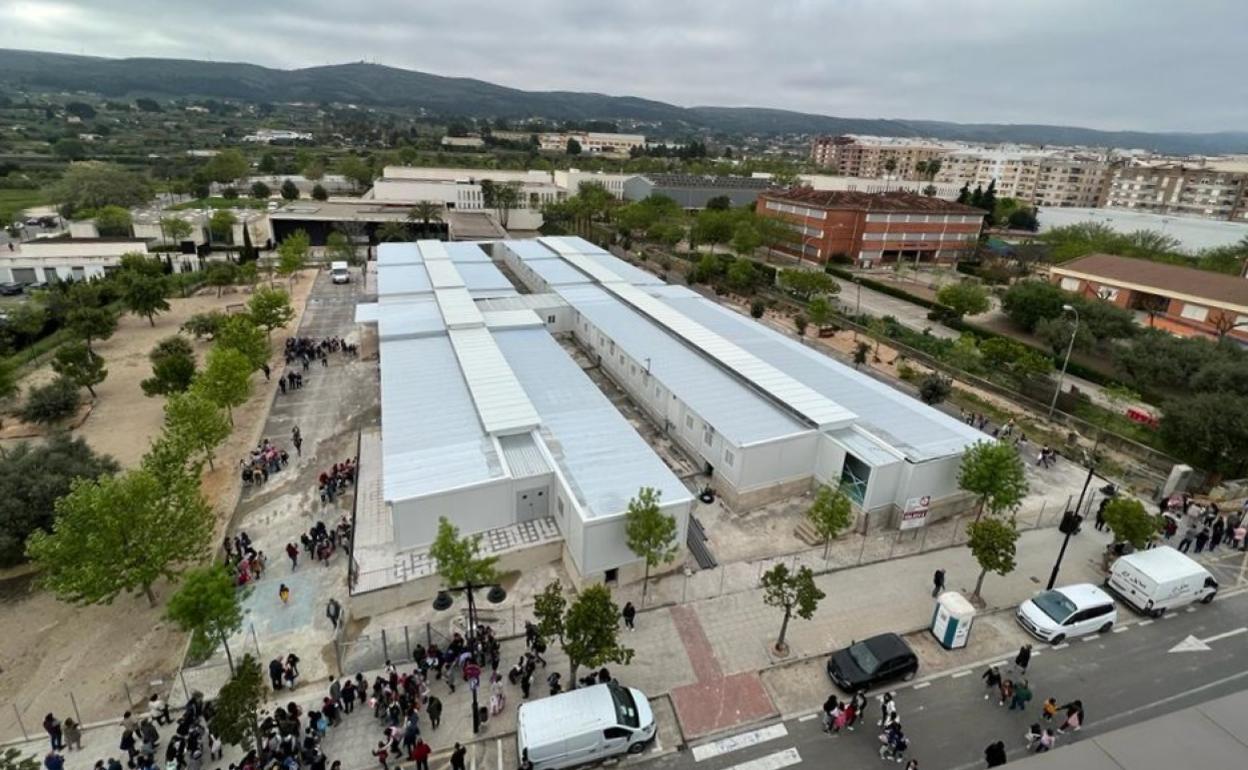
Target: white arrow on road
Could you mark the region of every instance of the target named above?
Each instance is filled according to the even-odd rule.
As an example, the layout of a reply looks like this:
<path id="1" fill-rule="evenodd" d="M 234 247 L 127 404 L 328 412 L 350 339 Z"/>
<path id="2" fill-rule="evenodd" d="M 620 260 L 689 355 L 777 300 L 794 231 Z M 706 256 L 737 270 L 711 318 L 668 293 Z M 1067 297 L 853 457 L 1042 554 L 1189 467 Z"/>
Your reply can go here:
<path id="1" fill-rule="evenodd" d="M 1209 643 L 1213 642 L 1243 633 L 1248 632 L 1248 628 L 1242 627 L 1237 629 L 1201 639 L 1191 635 L 1188 636 L 1178 644 L 1168 650 L 1168 652 L 1173 653 L 1205 651 L 1211 650 Z"/>

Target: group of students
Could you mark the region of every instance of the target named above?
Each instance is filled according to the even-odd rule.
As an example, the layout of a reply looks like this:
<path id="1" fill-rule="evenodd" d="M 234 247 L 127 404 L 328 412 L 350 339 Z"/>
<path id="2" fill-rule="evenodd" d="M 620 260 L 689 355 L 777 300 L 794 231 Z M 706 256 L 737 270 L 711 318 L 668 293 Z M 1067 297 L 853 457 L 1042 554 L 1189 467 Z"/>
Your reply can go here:
<path id="1" fill-rule="evenodd" d="M 1031 724 L 1024 736 L 1027 750 L 1036 753 L 1046 752 L 1053 748 L 1059 735 L 1080 730 L 1084 722 L 1085 714 L 1082 700 L 1076 699 L 1060 706 L 1056 698 L 1050 697 L 1043 702 L 1040 721 Z M 1009 710 L 1025 711 L 1033 696 L 1026 675 L 1032 649 L 1030 644 L 1022 646 L 1014 661 L 1012 676 L 1007 676 L 995 665 L 989 666 L 981 676 L 988 691 L 983 695 L 986 701 L 996 696 L 999 706 L 1008 706 Z M 984 755 L 987 767 L 995 767 L 1006 763 L 1007 751 L 1004 741 L 995 741 L 985 748 Z"/>
<path id="2" fill-rule="evenodd" d="M 261 579 L 267 568 L 267 558 L 263 551 L 256 550 L 247 532 L 240 530 L 232 539 L 227 535 L 223 540 L 225 565 L 233 577 L 236 586 L 244 586 Z"/>
<path id="3" fill-rule="evenodd" d="M 300 545 L 296 545 L 293 541 L 286 544 L 285 551 L 291 562 L 292 572 L 297 568 L 300 553 L 305 552 L 315 560 L 327 565 L 340 546 L 345 546 L 350 539 L 351 525 L 345 514 L 333 528 L 328 527 L 323 521 L 318 521 L 306 532 L 301 534 L 299 538 Z"/>
<path id="4" fill-rule="evenodd" d="M 356 461 L 350 457 L 339 463 L 334 463 L 329 470 L 321 472 L 318 476 L 318 493 L 322 504 L 334 502 L 336 496 L 345 488 L 354 483 L 357 469 Z"/>
<path id="5" fill-rule="evenodd" d="M 1215 551 L 1220 544 L 1239 550 L 1248 550 L 1248 517 L 1244 508 L 1230 514 L 1221 511 L 1216 501 L 1204 506 L 1199 505 L 1188 496 L 1184 496 L 1181 503 L 1175 504 L 1164 498 L 1160 506 L 1163 514 L 1162 535 L 1169 542 L 1181 529 L 1183 533 L 1176 548 L 1182 552 L 1188 552 L 1195 545 L 1194 552 Z"/>
<path id="6" fill-rule="evenodd" d="M 287 466 L 289 460 L 289 456 L 287 451 L 277 446 L 266 437 L 250 453 L 248 457 L 240 460 L 240 472 L 242 480 L 245 485 L 262 485 L 268 481 L 269 476 L 278 472 Z"/>
<path id="7" fill-rule="evenodd" d="M 880 696 L 880 716 L 877 724 L 880 729 L 878 737 L 880 743 L 879 752 L 880 759 L 903 762 L 910 743 L 902 728 L 894 692 L 887 692 Z M 868 702 L 866 691 L 859 690 L 847 701 L 842 702 L 835 693 L 828 696 L 821 708 L 821 718 L 824 732 L 838 736 L 842 730 L 854 731 L 865 718 Z M 911 759 L 906 765 L 906 770 L 918 770 L 917 760 Z"/>

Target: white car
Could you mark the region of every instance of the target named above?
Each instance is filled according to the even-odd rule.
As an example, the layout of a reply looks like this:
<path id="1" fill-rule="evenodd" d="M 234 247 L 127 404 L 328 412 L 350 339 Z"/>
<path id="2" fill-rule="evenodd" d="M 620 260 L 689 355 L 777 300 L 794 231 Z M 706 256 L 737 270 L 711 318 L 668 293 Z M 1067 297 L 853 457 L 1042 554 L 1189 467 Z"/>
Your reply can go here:
<path id="1" fill-rule="evenodd" d="M 1111 597 L 1099 587 L 1089 583 L 1082 583 L 1045 591 L 1022 603 L 1016 613 L 1016 619 L 1026 631 L 1040 640 L 1056 645 L 1069 638 L 1095 633 L 1106 633 L 1112 629 L 1117 619 L 1117 609 Z"/>

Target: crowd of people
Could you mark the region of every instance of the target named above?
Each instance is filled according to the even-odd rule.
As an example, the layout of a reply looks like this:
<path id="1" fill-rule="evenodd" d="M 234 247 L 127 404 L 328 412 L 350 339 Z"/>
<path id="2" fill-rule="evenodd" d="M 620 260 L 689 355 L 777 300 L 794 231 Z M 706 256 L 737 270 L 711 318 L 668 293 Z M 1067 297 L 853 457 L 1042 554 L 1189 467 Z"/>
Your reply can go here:
<path id="1" fill-rule="evenodd" d="M 337 496 L 344 489 L 354 483 L 357 468 L 355 460 L 348 458 L 340 463 L 334 463 L 330 469 L 321 472 L 318 476 L 318 492 L 321 502 L 332 504 Z"/>
<path id="2" fill-rule="evenodd" d="M 327 566 L 339 548 L 344 547 L 350 542 L 351 526 L 349 518 L 344 514 L 335 526 L 330 528 L 322 521 L 318 521 L 306 532 L 300 535 L 299 545 L 289 541 L 284 548 L 291 563 L 292 572 L 297 568 L 300 554 L 304 553 Z"/>
<path id="3" fill-rule="evenodd" d="M 267 558 L 265 554 L 254 547 L 247 532 L 239 530 L 232 539 L 228 535 L 223 539 L 224 563 L 234 579 L 236 586 L 245 586 L 261 579 L 267 568 Z"/>
<path id="4" fill-rule="evenodd" d="M 906 755 L 911 743 L 902 728 L 895 693 L 887 692 L 878 697 L 880 705 L 879 717 L 876 724 L 880 731 L 877 737 L 880 745 L 878 751 L 881 759 L 894 761 L 898 763 L 906 762 L 906 770 L 918 770 L 918 761 L 913 759 L 906 761 Z M 824 731 L 832 735 L 840 735 L 843 730 L 853 732 L 857 727 L 865 722 L 869 703 L 865 691 L 859 690 L 848 701 L 841 701 L 834 692 L 826 699 L 821 709 L 821 717 Z"/>
<path id="5" fill-rule="evenodd" d="M 275 474 L 287 466 L 289 459 L 289 455 L 287 451 L 279 447 L 268 438 L 264 438 L 250 452 L 248 457 L 240 460 L 240 473 L 244 485 L 262 485 L 268 481 L 270 475 Z"/>
<path id="6" fill-rule="evenodd" d="M 1161 501 L 1162 527 L 1161 537 L 1168 543 L 1182 531 L 1177 547 L 1179 551 L 1201 553 L 1207 550 L 1212 552 L 1222 545 L 1240 550 L 1248 550 L 1248 502 L 1236 512 L 1223 512 L 1215 501 L 1204 505 L 1198 503 L 1190 496 L 1184 495 L 1178 498 L 1166 498 Z M 1098 523 L 1101 517 L 1098 512 Z"/>
<path id="7" fill-rule="evenodd" d="M 304 371 L 308 369 L 312 361 L 319 361 L 323 367 L 328 367 L 328 358 L 331 353 L 342 353 L 345 357 L 350 358 L 358 356 L 358 345 L 346 342 L 342 337 L 331 337 L 319 339 L 308 337 L 291 337 L 286 340 L 284 353 L 285 361 L 288 366 L 298 362 Z"/>
<path id="8" fill-rule="evenodd" d="M 1060 735 L 1080 730 L 1086 719 L 1083 703 L 1079 698 L 1061 705 L 1056 697 L 1047 697 L 1042 705 L 1038 720 L 1030 724 L 1023 736 L 1025 749 L 1033 753 L 1042 753 L 1053 749 Z M 1025 713 L 1034 695 L 1026 675 L 1033 649 L 1029 643 L 1021 647 L 1010 668 L 1004 672 L 998 665 L 990 665 L 981 675 L 986 690 L 984 700 L 996 700 L 998 706 Z M 1004 741 L 996 741 L 986 746 L 983 755 L 988 768 L 1006 764 L 1008 751 Z"/>

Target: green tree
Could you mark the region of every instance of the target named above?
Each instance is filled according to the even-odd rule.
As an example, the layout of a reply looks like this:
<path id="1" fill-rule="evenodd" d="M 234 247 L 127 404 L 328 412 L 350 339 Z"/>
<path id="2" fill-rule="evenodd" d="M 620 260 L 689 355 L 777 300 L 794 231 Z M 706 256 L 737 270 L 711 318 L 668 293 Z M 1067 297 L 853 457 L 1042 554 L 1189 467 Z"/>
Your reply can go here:
<path id="1" fill-rule="evenodd" d="M 123 275 L 122 284 L 122 302 L 128 311 L 136 315 L 146 317 L 150 326 L 154 328 L 154 316 L 171 309 L 166 299 L 167 283 L 163 276 L 157 276 L 138 274 Z"/>
<path id="2" fill-rule="evenodd" d="M 978 499 L 976 522 L 985 511 L 994 516 L 1016 508 L 1026 496 L 1029 490 L 1022 461 L 1013 447 L 1007 443 L 995 441 L 980 441 L 964 451 L 959 471 L 958 483 L 960 488 L 975 495 Z"/>
<path id="3" fill-rule="evenodd" d="M 1239 478 L 1248 470 L 1248 397 L 1227 393 L 1210 392 L 1188 394 L 1168 400 L 1163 405 L 1159 436 L 1165 447 L 1186 462 L 1228 478 Z"/>
<path id="4" fill-rule="evenodd" d="M 6 748 L 0 756 L 0 770 L 40 770 L 42 765 L 39 759 L 32 755 L 28 756 L 24 756 L 21 750 L 17 748 Z"/>
<path id="5" fill-rule="evenodd" d="M 411 240 L 411 236 L 406 225 L 402 222 L 396 221 L 385 221 L 377 228 L 377 239 L 382 242 L 394 242 L 407 241 Z"/>
<path id="6" fill-rule="evenodd" d="M 65 160 L 74 161 L 84 159 L 87 155 L 87 148 L 83 142 L 75 138 L 63 137 L 52 144 L 52 151 L 56 156 Z"/>
<path id="7" fill-rule="evenodd" d="M 579 667 L 584 666 L 595 669 L 608 663 L 629 664 L 635 651 L 622 645 L 618 637 L 620 610 L 613 600 L 609 589 L 601 583 L 585 587 L 568 607 L 563 626 L 562 647 L 569 660 L 570 668 L 568 682 L 575 684 Z"/>
<path id="8" fill-rule="evenodd" d="M 1023 331 L 1032 332 L 1042 320 L 1056 318 L 1062 314 L 1064 305 L 1069 304 L 1072 296 L 1058 287 L 1043 281 L 1030 280 L 1017 283 L 1010 287 L 1002 297 L 1002 309 L 1014 326 Z"/>
<path id="9" fill-rule="evenodd" d="M 764 591 L 763 600 L 766 605 L 779 608 L 783 611 L 782 625 L 774 648 L 779 654 L 787 654 L 788 647 L 786 641 L 787 630 L 791 617 L 795 614 L 802 619 L 809 620 L 813 615 L 820 601 L 825 597 L 825 593 L 816 586 L 813 573 L 809 567 L 803 566 L 793 573 L 785 563 L 780 562 L 761 576 L 760 584 Z"/>
<path id="10" fill-rule="evenodd" d="M 832 277 L 825 273 L 816 271 L 797 269 L 783 269 L 779 272 L 778 281 L 780 286 L 803 299 L 808 299 L 818 294 L 831 295 L 839 293 L 841 287 Z"/>
<path id="11" fill-rule="evenodd" d="M 729 287 L 738 292 L 747 294 L 752 292 L 758 281 L 758 272 L 750 260 L 743 258 L 734 259 L 726 272 L 726 281 Z"/>
<path id="12" fill-rule="evenodd" d="M 108 373 L 102 357 L 90 350 L 84 342 L 75 340 L 67 342 L 59 347 L 54 355 L 51 366 L 54 372 L 78 386 L 86 388 L 94 399 L 95 395 L 94 386 L 103 382 Z"/>
<path id="13" fill-rule="evenodd" d="M 925 404 L 934 405 L 944 401 L 952 391 L 952 387 L 950 379 L 934 372 L 923 377 L 919 385 L 919 394 L 921 399 Z"/>
<path id="14" fill-rule="evenodd" d="M 176 216 L 161 217 L 160 224 L 164 240 L 173 243 L 179 243 L 189 237 L 193 230 L 192 224 Z"/>
<path id="15" fill-rule="evenodd" d="M 227 317 L 221 311 L 209 311 L 211 312 L 193 314 L 181 327 L 181 331 L 191 334 L 197 339 L 213 336 Z"/>
<path id="16" fill-rule="evenodd" d="M 110 604 L 120 593 L 142 592 L 153 607 L 156 602 L 152 587 L 159 578 L 174 579 L 185 565 L 201 557 L 211 533 L 211 511 L 199 492 L 199 480 L 184 473 L 172 483 L 145 468 L 134 468 L 119 475 L 74 481 L 69 494 L 57 500 L 55 524 L 51 534 L 36 530 L 27 541 L 27 553 L 41 570 L 41 581 L 61 599 L 78 604 Z"/>
<path id="17" fill-rule="evenodd" d="M 539 633 L 543 639 L 562 643 L 564 634 L 564 624 L 567 602 L 561 583 L 556 579 L 545 586 L 543 590 L 534 597 L 534 614 Z"/>
<path id="18" fill-rule="evenodd" d="M 816 494 L 813 504 L 805 513 L 815 532 L 824 543 L 824 558 L 827 559 L 831 541 L 853 524 L 854 518 L 851 501 L 841 490 L 822 485 Z"/>
<path id="19" fill-rule="evenodd" d="M 324 161 L 318 158 L 310 160 L 303 168 L 302 171 L 303 176 L 309 180 L 315 182 L 320 180 L 324 177 L 326 169 Z"/>
<path id="20" fill-rule="evenodd" d="M 6 401 L 18 392 L 18 382 L 16 372 L 16 368 L 10 360 L 6 359 L 0 359 L 0 403 Z"/>
<path id="21" fill-rule="evenodd" d="M 761 299 L 756 299 L 751 302 L 750 309 L 750 313 L 751 317 L 757 320 L 762 318 L 765 313 L 766 305 Z"/>
<path id="22" fill-rule="evenodd" d="M 1019 533 L 1013 521 L 1007 521 L 995 518 L 978 519 L 967 526 L 968 546 L 981 569 L 972 598 L 982 600 L 981 592 L 984 579 L 990 571 L 1003 576 L 1013 571 L 1016 565 L 1015 556 Z"/>
<path id="23" fill-rule="evenodd" d="M 325 202 L 329 196 L 327 189 L 320 183 L 313 185 L 310 195 L 314 200 Z M 283 183 L 282 194 L 283 198 L 290 200 L 298 198 L 299 191 L 292 182 Z M 287 194 L 286 184 L 290 184 L 294 190 L 294 197 L 288 197 Z"/>
<path id="24" fill-rule="evenodd" d="M 232 426 L 232 408 L 243 404 L 249 396 L 251 388 L 250 375 L 253 370 L 251 363 L 244 354 L 231 348 L 214 346 L 208 353 L 206 366 L 196 377 L 191 389 L 201 393 L 217 406 L 225 408 Z"/>
<path id="25" fill-rule="evenodd" d="M 582 151 L 582 146 L 577 139 L 569 137 L 566 146 L 566 154 L 572 156 L 580 155 Z"/>
<path id="26" fill-rule="evenodd" d="M 798 313 L 793 319 L 794 326 L 796 331 L 799 336 L 804 336 L 809 322 L 807 318 L 804 314 Z"/>
<path id="27" fill-rule="evenodd" d="M 1108 501 L 1102 514 L 1105 522 L 1114 536 L 1116 543 L 1128 543 L 1137 550 L 1144 549 L 1159 530 L 1159 517 L 1148 512 L 1139 500 L 1121 496 Z"/>
<path id="28" fill-rule="evenodd" d="M 215 451 L 231 434 L 230 422 L 220 408 L 197 389 L 183 393 L 172 393 L 165 404 L 165 431 L 192 451 L 192 462 L 194 452 L 201 453 L 204 461 L 212 468 Z"/>
<path id="29" fill-rule="evenodd" d="M 436 536 L 429 549 L 429 555 L 435 561 L 439 575 L 446 586 L 451 587 L 468 584 L 481 585 L 492 583 L 497 580 L 496 565 L 499 557 L 481 557 L 480 552 L 482 536 L 478 534 L 461 538 L 458 529 L 444 517 L 440 517 Z"/>
<path id="30" fill-rule="evenodd" d="M 144 204 L 151 198 L 151 187 L 144 178 L 117 165 L 95 161 L 74 162 L 68 166 L 60 179 L 49 191 L 49 196 L 58 206 L 63 214 L 72 216 L 76 211 L 97 210 L 107 206 L 129 207 Z"/>
<path id="31" fill-rule="evenodd" d="M 868 342 L 859 341 L 855 347 L 853 355 L 853 360 L 856 369 L 866 363 L 872 346 Z"/>
<path id="32" fill-rule="evenodd" d="M 826 328 L 832 316 L 832 309 L 831 304 L 826 297 L 818 296 L 810 301 L 807 308 L 807 313 L 811 322 L 820 330 Z"/>
<path id="33" fill-rule="evenodd" d="M 237 314 L 226 317 L 214 335 L 214 349 L 231 349 L 240 353 L 245 357 L 253 371 L 263 368 L 272 353 L 269 339 L 248 314 Z"/>
<path id="34" fill-rule="evenodd" d="M 234 284 L 237 279 L 238 268 L 233 262 L 210 262 L 205 269 L 205 280 L 207 284 L 217 288 L 217 297 L 221 296 L 223 288 Z"/>
<path id="35" fill-rule="evenodd" d="M 255 291 L 248 302 L 248 314 L 254 323 L 264 329 L 267 335 L 271 335 L 271 331 L 277 328 L 283 328 L 293 320 L 295 315 L 291 302 L 289 293 L 279 288 L 262 288 Z"/>
<path id="36" fill-rule="evenodd" d="M 406 219 L 410 222 L 419 223 L 422 237 L 428 237 L 432 223 L 440 223 L 443 219 L 443 205 L 435 201 L 423 200 L 417 202 L 409 211 Z"/>
<path id="37" fill-rule="evenodd" d="M 54 504 L 57 499 L 69 493 L 72 481 L 78 478 L 93 479 L 101 475 L 115 473 L 119 467 L 110 457 L 95 454 L 81 438 L 71 438 L 66 432 L 56 432 L 38 443 L 23 441 L 11 447 L 0 447 L 0 567 L 11 567 L 25 561 L 25 540 L 33 531 L 52 529 Z"/>
<path id="38" fill-rule="evenodd" d="M 326 241 L 326 252 L 331 260 L 340 260 L 353 264 L 357 264 L 357 258 L 355 245 L 348 236 L 343 233 L 335 231 L 329 234 Z"/>
<path id="39" fill-rule="evenodd" d="M 222 645 L 232 674 L 235 670 L 232 656 L 228 643 L 229 636 L 241 630 L 243 618 L 241 595 L 228 571 L 219 563 L 188 570 L 183 577 L 181 584 L 168 601 L 165 611 L 166 617 L 186 632 Z"/>
<path id="40" fill-rule="evenodd" d="M 245 156 L 241 151 L 235 148 L 227 148 L 212 157 L 205 166 L 205 170 L 211 180 L 222 184 L 233 182 L 247 175 L 250 169 L 250 165 Z"/>
<path id="41" fill-rule="evenodd" d="M 730 197 L 726 195 L 714 196 L 708 199 L 705 206 L 705 210 L 722 211 L 726 211 L 730 210 L 732 205 Z"/>
<path id="42" fill-rule="evenodd" d="M 1010 229 L 1034 232 L 1039 229 L 1039 222 L 1035 210 L 1030 208 L 1019 208 L 1008 215 L 1007 222 Z"/>
<path id="43" fill-rule="evenodd" d="M 250 190 L 251 197 L 258 200 L 266 200 L 271 196 L 272 192 L 271 188 L 262 181 L 258 180 L 251 185 Z"/>
<path id="44" fill-rule="evenodd" d="M 190 387 L 196 371 L 196 360 L 190 343 L 182 336 L 175 335 L 161 339 L 149 354 L 153 374 L 151 378 L 141 381 L 140 385 L 144 393 L 149 396 L 182 393 Z"/>
<path id="45" fill-rule="evenodd" d="M 743 258 L 752 256 L 763 243 L 762 237 L 755 226 L 753 221 L 743 220 L 737 224 L 733 231 L 731 246 L 736 253 Z"/>
<path id="46" fill-rule="evenodd" d="M 945 285 L 937 292 L 937 302 L 951 309 L 959 318 L 969 315 L 976 315 L 986 312 L 990 307 L 987 291 L 980 285 L 967 281 Z"/>
<path id="47" fill-rule="evenodd" d="M 209 222 L 209 230 L 213 240 L 217 242 L 228 243 L 232 241 L 233 227 L 237 224 L 238 220 L 234 213 L 228 210 L 222 209 L 214 212 L 211 216 Z"/>
<path id="48" fill-rule="evenodd" d="M 253 749 L 258 753 L 262 751 L 264 735 L 260 727 L 259 712 L 267 698 L 268 694 L 263 672 L 259 663 L 249 654 L 245 654 L 234 669 L 232 676 L 221 689 L 214 702 L 215 710 L 209 722 L 209 729 L 224 742 L 249 751 Z"/>
<path id="49" fill-rule="evenodd" d="M 92 340 L 104 340 L 112 336 L 116 329 L 118 323 L 116 314 L 106 307 L 77 306 L 70 309 L 66 316 L 66 325 L 77 336 L 83 339 L 90 349 Z"/>
<path id="50" fill-rule="evenodd" d="M 101 208 L 96 211 L 95 220 L 96 229 L 99 235 L 107 237 L 129 237 L 132 233 L 132 218 L 130 213 L 125 207 L 110 205 Z"/>
<path id="51" fill-rule="evenodd" d="M 363 190 L 371 185 L 374 177 L 372 166 L 365 160 L 354 155 L 345 155 L 338 161 L 338 170 L 340 174 L 350 181 L 357 191 Z"/>
<path id="52" fill-rule="evenodd" d="M 296 184 L 291 179 L 286 179 L 280 187 L 280 194 L 283 199 L 287 201 L 297 200 L 300 196 L 300 191 Z"/>
<path id="53" fill-rule="evenodd" d="M 660 510 L 660 491 L 649 487 L 642 487 L 634 498 L 629 501 L 625 517 L 626 542 L 630 550 L 645 561 L 642 600 L 644 604 L 651 569 L 674 558 L 679 550 L 676 519 Z"/>
<path id="54" fill-rule="evenodd" d="M 310 249 L 310 238 L 304 230 L 300 229 L 286 237 L 278 247 L 278 261 L 277 270 L 280 275 L 293 279 L 294 275 L 304 268 Z"/>
<path id="55" fill-rule="evenodd" d="M 80 403 L 79 386 L 64 376 L 59 376 L 47 384 L 30 388 L 27 393 L 25 401 L 18 413 L 22 420 L 30 423 L 45 424 L 56 423 L 76 413 Z"/>

